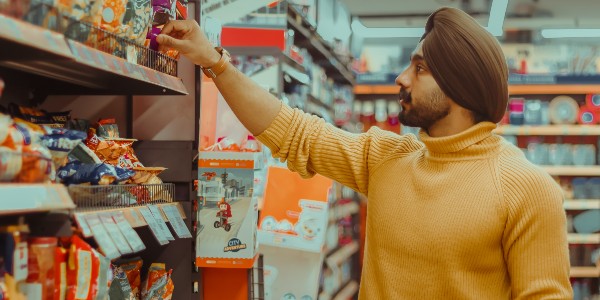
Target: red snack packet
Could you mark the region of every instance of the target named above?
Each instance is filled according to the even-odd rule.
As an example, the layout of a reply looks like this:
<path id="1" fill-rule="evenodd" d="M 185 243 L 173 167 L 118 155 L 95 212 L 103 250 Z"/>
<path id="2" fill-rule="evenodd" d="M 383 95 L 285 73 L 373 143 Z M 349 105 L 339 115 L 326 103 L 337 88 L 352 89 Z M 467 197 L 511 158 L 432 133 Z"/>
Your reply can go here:
<path id="1" fill-rule="evenodd" d="M 68 291 L 67 296 L 67 300 L 94 300 L 97 292 L 97 279 L 99 275 L 99 259 L 93 251 L 91 246 L 77 236 L 73 236 L 69 254 L 67 274 Z"/>
<path id="2" fill-rule="evenodd" d="M 58 246 L 55 250 L 54 278 L 54 295 L 53 300 L 66 300 L 67 284 L 67 263 L 68 251 L 64 248 Z"/>

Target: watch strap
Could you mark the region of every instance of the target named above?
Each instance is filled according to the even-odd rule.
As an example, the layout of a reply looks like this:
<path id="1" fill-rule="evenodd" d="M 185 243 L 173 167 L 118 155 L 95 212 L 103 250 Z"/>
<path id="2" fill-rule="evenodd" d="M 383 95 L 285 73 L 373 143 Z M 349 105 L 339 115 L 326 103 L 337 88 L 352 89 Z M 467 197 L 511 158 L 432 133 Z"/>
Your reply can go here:
<path id="1" fill-rule="evenodd" d="M 215 48 L 215 50 L 219 52 L 221 56 L 220 60 L 214 65 L 210 67 L 202 67 L 202 70 L 204 74 L 210 78 L 215 78 L 225 71 L 230 60 L 230 56 L 226 50 L 220 47 Z"/>

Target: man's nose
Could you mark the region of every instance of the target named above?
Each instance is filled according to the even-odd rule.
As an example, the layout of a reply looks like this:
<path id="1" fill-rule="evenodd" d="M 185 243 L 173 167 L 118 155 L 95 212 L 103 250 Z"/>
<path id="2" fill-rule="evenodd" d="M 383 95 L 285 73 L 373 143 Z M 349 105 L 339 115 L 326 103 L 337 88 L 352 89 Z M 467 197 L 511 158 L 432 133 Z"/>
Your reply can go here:
<path id="1" fill-rule="evenodd" d="M 398 75 L 395 81 L 397 85 L 401 86 L 403 88 L 409 88 L 411 84 L 411 80 L 409 75 L 408 72 L 409 69 L 407 69 Z"/>

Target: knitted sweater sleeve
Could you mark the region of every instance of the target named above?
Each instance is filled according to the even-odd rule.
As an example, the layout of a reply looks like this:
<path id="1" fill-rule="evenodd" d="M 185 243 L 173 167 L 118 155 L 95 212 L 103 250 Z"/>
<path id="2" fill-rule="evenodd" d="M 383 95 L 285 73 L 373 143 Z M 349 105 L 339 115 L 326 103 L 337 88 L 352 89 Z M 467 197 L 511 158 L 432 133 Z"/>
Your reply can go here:
<path id="1" fill-rule="evenodd" d="M 337 181 L 367 196 L 368 190 L 369 172 L 393 153 L 406 153 L 419 149 L 419 143 L 414 136 L 401 136 L 375 127 L 363 134 L 354 134 L 341 130 L 319 118 L 283 104 L 280 112 L 273 122 L 264 132 L 257 136 L 259 140 L 272 150 L 273 156 L 287 162 L 288 168 L 292 171 L 299 173 L 303 178 L 308 178 L 317 173 Z"/>
<path id="2" fill-rule="evenodd" d="M 501 173 L 501 178 L 505 203 L 508 217 L 502 242 L 504 254 L 511 280 L 512 294 L 512 299 L 572 299 L 572 291 L 569 279 L 570 267 L 566 226 L 566 216 L 563 207 L 563 197 L 561 189 L 543 170 L 528 164 L 524 166 L 522 161 L 512 161 L 508 158 Z"/>

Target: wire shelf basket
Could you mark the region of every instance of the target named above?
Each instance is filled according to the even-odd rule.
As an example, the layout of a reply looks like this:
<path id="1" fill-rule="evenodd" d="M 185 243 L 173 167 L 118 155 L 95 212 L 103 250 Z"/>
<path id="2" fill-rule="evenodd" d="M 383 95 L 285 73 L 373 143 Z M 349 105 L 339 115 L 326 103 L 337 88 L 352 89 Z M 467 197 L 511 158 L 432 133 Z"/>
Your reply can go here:
<path id="1" fill-rule="evenodd" d="M 88 23 L 77 20 L 69 16 L 62 14 L 57 8 L 45 3 L 41 3 L 32 6 L 24 17 L 24 20 L 28 22 L 62 34 L 67 38 L 104 52 L 124 59 L 131 63 L 141 65 L 172 76 L 177 76 L 177 60 L 169 56 L 139 44 L 133 41 Z"/>
<path id="2" fill-rule="evenodd" d="M 102 186 L 80 185 L 72 185 L 68 186 L 68 191 L 73 201 L 79 210 L 94 209 L 111 209 L 129 207 L 141 206 L 149 204 L 168 203 L 172 203 L 175 188 L 174 184 L 168 183 L 166 184 L 128 185 L 112 185 Z"/>

